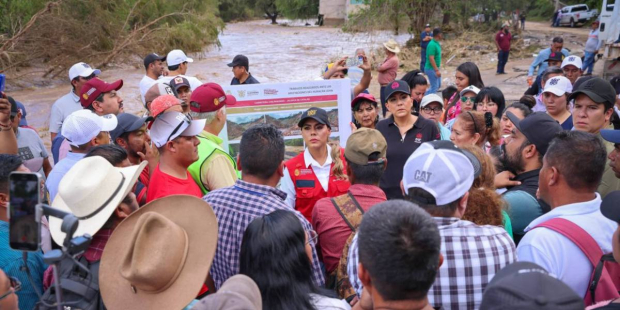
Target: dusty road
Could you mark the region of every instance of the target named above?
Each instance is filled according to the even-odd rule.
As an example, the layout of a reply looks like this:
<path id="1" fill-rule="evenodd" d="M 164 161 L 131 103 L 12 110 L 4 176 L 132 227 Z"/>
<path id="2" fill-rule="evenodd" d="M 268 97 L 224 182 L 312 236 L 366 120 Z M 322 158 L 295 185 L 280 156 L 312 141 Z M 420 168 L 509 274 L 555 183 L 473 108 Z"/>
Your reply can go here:
<path id="1" fill-rule="evenodd" d="M 197 55 L 191 55 L 196 61 L 190 65 L 188 74 L 196 76 L 204 82 L 229 83 L 233 76 L 226 64 L 237 54 L 246 54 L 250 59 L 250 71 L 261 83 L 272 83 L 319 79 L 322 69 L 329 60 L 339 56 L 352 55 L 357 47 L 362 47 L 369 51 L 374 49 L 389 38 L 394 38 L 402 45 L 409 39 L 409 35 L 394 36 L 385 32 L 346 34 L 335 28 L 292 26 L 287 27 L 270 25 L 266 20 L 229 24 L 220 36 L 221 48 L 210 48 Z M 38 129 L 41 136 L 48 147 L 50 140 L 47 130 L 50 108 L 55 100 L 68 92 L 70 88 L 69 83 L 62 78 L 58 80 L 38 82 L 31 82 L 32 86 L 18 90 L 9 88 L 9 94 L 26 105 L 30 125 Z M 486 85 L 499 87 L 504 93 L 508 101 L 518 100 L 527 87 L 526 78 L 527 69 L 533 58 L 510 59 L 506 67 L 507 75 L 495 76 L 496 54 L 492 51 L 481 61 L 477 62 L 481 70 Z M 144 73 L 140 59 L 136 59 L 135 64 L 103 68 L 101 78 L 107 81 L 124 79 L 124 86 L 119 93 L 123 96 L 126 111 L 139 114 L 143 109 L 139 96 L 138 84 Z M 571 49 L 572 53 L 581 56 L 588 32 L 588 28 L 552 28 L 546 23 L 526 22 L 526 30 L 522 35 L 533 44 L 538 43 L 547 46 L 553 36 L 562 36 L 565 40 L 565 47 Z M 455 67 L 469 59 L 455 57 L 449 64 L 442 67 L 443 74 L 442 88 L 453 83 Z M 376 80 L 377 73 L 373 72 L 373 81 L 369 90 L 378 97 L 379 93 L 379 86 Z M 404 75 L 407 71 L 400 69 L 399 76 Z"/>

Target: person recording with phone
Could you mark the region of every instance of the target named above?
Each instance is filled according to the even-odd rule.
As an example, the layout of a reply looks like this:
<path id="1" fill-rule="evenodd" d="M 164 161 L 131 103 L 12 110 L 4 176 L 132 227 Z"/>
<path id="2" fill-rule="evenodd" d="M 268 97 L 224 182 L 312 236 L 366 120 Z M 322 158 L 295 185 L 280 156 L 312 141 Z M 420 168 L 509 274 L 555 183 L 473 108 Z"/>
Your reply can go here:
<path id="1" fill-rule="evenodd" d="M 32 309 L 39 300 L 38 296 L 35 291 L 42 292 L 42 285 L 43 273 L 47 267 L 43 260 L 43 253 L 39 250 L 27 252 L 27 266 L 35 286 L 32 286 L 25 271 L 20 270 L 23 264 L 23 252 L 12 248 L 16 241 L 27 241 L 24 233 L 24 239 L 11 236 L 21 231 L 11 231 L 7 214 L 10 198 L 10 188 L 9 175 L 13 172 L 30 172 L 22 163 L 21 159 L 18 155 L 6 154 L 0 154 L 0 268 L 10 277 L 17 279 L 21 284 L 21 289 L 15 292 L 19 299 L 19 309 Z M 36 237 L 33 233 L 37 230 L 25 224 L 22 227 L 24 232 L 28 231 L 29 237 Z M 38 249 L 38 236 L 34 241 L 32 245 Z M 18 205 L 14 198 L 12 209 Z M 25 222 L 24 218 L 19 222 Z"/>

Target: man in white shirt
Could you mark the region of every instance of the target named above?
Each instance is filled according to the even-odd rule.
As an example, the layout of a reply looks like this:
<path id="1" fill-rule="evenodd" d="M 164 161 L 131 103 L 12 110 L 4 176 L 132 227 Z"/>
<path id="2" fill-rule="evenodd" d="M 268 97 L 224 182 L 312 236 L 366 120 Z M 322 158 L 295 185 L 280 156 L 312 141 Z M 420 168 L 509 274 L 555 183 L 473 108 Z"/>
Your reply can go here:
<path id="1" fill-rule="evenodd" d="M 191 86 L 191 90 L 193 91 L 203 83 L 195 77 L 189 76 L 186 75 L 188 68 L 188 63 L 193 62 L 193 59 L 186 56 L 186 54 L 181 50 L 171 50 L 166 57 L 166 61 L 168 66 L 169 73 L 167 77 L 162 77 L 157 81 L 160 83 L 164 83 L 169 84 L 174 77 L 181 76 L 187 79 Z"/>
<path id="2" fill-rule="evenodd" d="M 59 132 L 65 119 L 73 112 L 83 109 L 80 103 L 79 93 L 83 85 L 92 78 L 99 75 L 101 72 L 100 70 L 91 68 L 88 64 L 81 62 L 73 65 L 69 71 L 69 77 L 72 87 L 71 91 L 54 102 L 51 110 L 49 124 L 49 130 L 52 142 Z"/>
<path id="3" fill-rule="evenodd" d="M 562 234 L 546 227 L 535 227 L 553 219 L 564 219 L 580 227 L 597 242 L 604 254 L 612 251 L 611 238 L 618 224 L 602 216 L 600 209 L 601 199 L 596 190 L 602 178 L 606 161 L 606 150 L 601 140 L 595 135 L 575 130 L 561 132 L 552 141 L 544 157 L 539 177 L 539 197 L 551 206 L 551 211 L 533 220 L 525 229 L 526 233 L 517 248 L 517 256 L 520 261 L 529 261 L 538 264 L 569 286 L 580 296 L 585 297 L 593 269 L 591 262 L 579 247 Z"/>
<path id="4" fill-rule="evenodd" d="M 159 78 L 163 75 L 165 67 L 164 68 L 164 63 L 166 60 L 166 56 L 160 56 L 155 53 L 151 53 L 144 58 L 144 64 L 146 72 L 145 76 L 142 79 L 139 84 L 140 91 L 143 104 L 146 104 L 145 99 L 145 95 L 149 88 L 156 83 Z"/>

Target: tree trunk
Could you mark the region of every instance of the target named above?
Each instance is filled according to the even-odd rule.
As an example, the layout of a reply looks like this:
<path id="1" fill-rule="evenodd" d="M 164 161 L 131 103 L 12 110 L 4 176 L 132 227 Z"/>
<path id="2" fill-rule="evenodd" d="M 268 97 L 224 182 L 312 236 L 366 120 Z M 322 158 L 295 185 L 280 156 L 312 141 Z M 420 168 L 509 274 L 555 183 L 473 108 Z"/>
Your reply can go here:
<path id="1" fill-rule="evenodd" d="M 278 16 L 278 12 L 274 12 L 273 14 L 267 11 L 265 11 L 265 13 L 271 20 L 272 21 L 271 24 L 278 24 L 276 20 Z"/>
<path id="2" fill-rule="evenodd" d="M 449 11 L 444 11 L 442 22 L 442 26 L 446 26 L 450 23 L 451 15 Z"/>

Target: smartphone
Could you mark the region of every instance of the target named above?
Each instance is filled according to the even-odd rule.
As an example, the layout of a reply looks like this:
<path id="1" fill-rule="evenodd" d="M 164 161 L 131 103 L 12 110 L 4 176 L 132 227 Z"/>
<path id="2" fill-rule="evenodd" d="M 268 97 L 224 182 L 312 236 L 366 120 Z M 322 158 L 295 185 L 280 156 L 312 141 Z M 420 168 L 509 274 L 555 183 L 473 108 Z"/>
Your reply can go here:
<path id="1" fill-rule="evenodd" d="M 364 57 L 362 56 L 358 56 L 358 65 L 362 65 L 364 62 Z"/>
<path id="2" fill-rule="evenodd" d="M 16 250 L 25 251 L 38 251 L 40 243 L 40 221 L 41 217 L 37 211 L 41 200 L 40 189 L 41 191 L 41 178 L 38 173 L 34 173 L 12 172 L 9 176 L 9 233 L 10 247 Z"/>
<path id="3" fill-rule="evenodd" d="M 0 92 L 4 92 L 5 86 L 5 79 L 6 79 L 5 75 L 0 73 Z"/>

